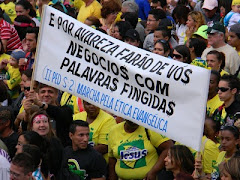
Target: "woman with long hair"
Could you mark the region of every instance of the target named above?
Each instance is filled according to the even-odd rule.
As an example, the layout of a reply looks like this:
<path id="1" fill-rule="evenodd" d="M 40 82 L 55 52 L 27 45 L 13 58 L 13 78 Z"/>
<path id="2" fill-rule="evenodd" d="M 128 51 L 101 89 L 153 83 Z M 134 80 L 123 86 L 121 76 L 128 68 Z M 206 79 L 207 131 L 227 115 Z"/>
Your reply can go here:
<path id="1" fill-rule="evenodd" d="M 154 50 L 152 52 L 159 55 L 166 57 L 167 57 L 169 56 L 171 52 L 171 48 L 170 47 L 169 42 L 168 42 L 165 40 L 159 39 L 161 40 L 157 40 L 154 46 Z"/>
<path id="2" fill-rule="evenodd" d="M 182 173 L 184 173 L 190 175 L 193 173 L 194 169 L 194 158 L 191 151 L 185 146 L 183 145 L 173 145 L 169 150 L 166 158 L 164 159 L 165 163 L 166 170 L 170 171 L 173 173 L 174 179 L 176 178 L 177 174 Z"/>
<path id="3" fill-rule="evenodd" d="M 35 112 L 32 116 L 31 120 L 29 124 L 29 130 L 35 131 L 36 132 L 41 136 L 44 138 L 45 138 L 49 145 L 48 149 L 49 167 L 49 176 L 52 176 L 57 177 L 58 174 L 60 169 L 62 157 L 63 147 L 61 141 L 55 136 L 51 127 L 50 118 L 46 112 L 47 111 L 43 110 L 40 109 L 39 111 Z"/>
<path id="4" fill-rule="evenodd" d="M 180 46 L 176 46 L 174 49 L 172 56 L 174 60 L 190 64 L 191 62 L 191 56 L 189 48 L 184 45 L 178 45 Z"/>
<path id="5" fill-rule="evenodd" d="M 199 27 L 205 24 L 206 24 L 205 21 L 204 17 L 202 13 L 198 11 L 191 11 L 188 15 L 188 19 L 186 23 L 187 27 L 186 32 L 186 38 L 188 38 L 184 40 L 186 40 L 190 39 L 192 37 L 193 33 L 197 31 Z"/>

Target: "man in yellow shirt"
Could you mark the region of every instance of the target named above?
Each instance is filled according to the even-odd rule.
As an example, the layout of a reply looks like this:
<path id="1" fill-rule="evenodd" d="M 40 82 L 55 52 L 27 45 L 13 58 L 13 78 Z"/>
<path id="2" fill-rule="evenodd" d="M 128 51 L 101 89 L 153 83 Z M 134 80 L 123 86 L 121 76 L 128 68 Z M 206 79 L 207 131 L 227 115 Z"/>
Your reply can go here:
<path id="1" fill-rule="evenodd" d="M 77 17 L 77 21 L 78 20 L 83 23 L 86 19 L 86 18 L 90 16 L 94 16 L 98 18 L 101 18 L 101 10 L 102 6 L 101 5 L 98 1 L 94 0 L 83 0 L 84 2 L 84 4 L 80 7 L 79 12 Z"/>

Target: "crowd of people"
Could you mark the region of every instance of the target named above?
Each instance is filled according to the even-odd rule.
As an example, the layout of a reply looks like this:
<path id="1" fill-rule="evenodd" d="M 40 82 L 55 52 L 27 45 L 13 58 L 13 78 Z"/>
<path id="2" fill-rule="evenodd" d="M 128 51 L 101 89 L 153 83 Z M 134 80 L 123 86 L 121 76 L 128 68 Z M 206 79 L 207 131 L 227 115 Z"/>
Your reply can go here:
<path id="1" fill-rule="evenodd" d="M 172 180 L 205 179 L 240 180 L 240 152 L 239 148 L 240 112 L 240 99 L 239 95 L 240 83 L 240 0 L 106 0 L 17 0 L 2 0 L 0 6 L 0 180 L 43 180 L 47 179 L 58 180 L 106 180 L 144 180 Z M 207 69 L 211 71 L 206 108 L 206 116 L 200 152 L 146 128 L 138 125 L 128 119 L 123 119 L 73 95 L 50 86 L 34 81 L 32 77 L 38 39 L 38 35 L 44 5 L 50 6 L 99 31 L 131 45 L 159 55 L 170 61 L 177 61 Z"/>

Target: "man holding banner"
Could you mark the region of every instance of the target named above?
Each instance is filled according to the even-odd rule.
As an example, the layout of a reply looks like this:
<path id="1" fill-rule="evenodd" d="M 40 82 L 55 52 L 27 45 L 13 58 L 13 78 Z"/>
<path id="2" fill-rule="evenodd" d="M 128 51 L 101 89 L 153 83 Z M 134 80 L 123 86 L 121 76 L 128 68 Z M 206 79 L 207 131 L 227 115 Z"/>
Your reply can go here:
<path id="1" fill-rule="evenodd" d="M 201 141 L 205 116 L 210 71 L 202 68 L 170 60 L 166 58 L 140 49 L 113 38 L 79 22 L 72 18 L 46 5 L 40 32 L 34 79 L 41 82 L 80 97 L 84 100 L 116 115 L 130 120 L 135 123 L 195 149 L 200 150 Z M 188 109 L 188 113 L 184 112 Z"/>

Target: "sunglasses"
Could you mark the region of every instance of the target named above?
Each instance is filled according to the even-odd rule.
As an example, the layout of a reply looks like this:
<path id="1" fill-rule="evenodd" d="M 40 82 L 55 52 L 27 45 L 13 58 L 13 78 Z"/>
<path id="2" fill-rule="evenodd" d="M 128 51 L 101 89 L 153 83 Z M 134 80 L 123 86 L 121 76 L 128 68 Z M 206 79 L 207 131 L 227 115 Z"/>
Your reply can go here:
<path id="1" fill-rule="evenodd" d="M 30 91 L 30 87 L 24 87 L 24 90 L 29 91 Z"/>
<path id="2" fill-rule="evenodd" d="M 220 90 L 222 92 L 226 92 L 226 91 L 230 90 L 230 88 L 220 87 L 218 87 L 217 90 L 218 92 Z"/>
<path id="3" fill-rule="evenodd" d="M 174 56 L 176 59 L 180 59 L 184 56 L 177 54 L 173 54 L 173 58 Z"/>

